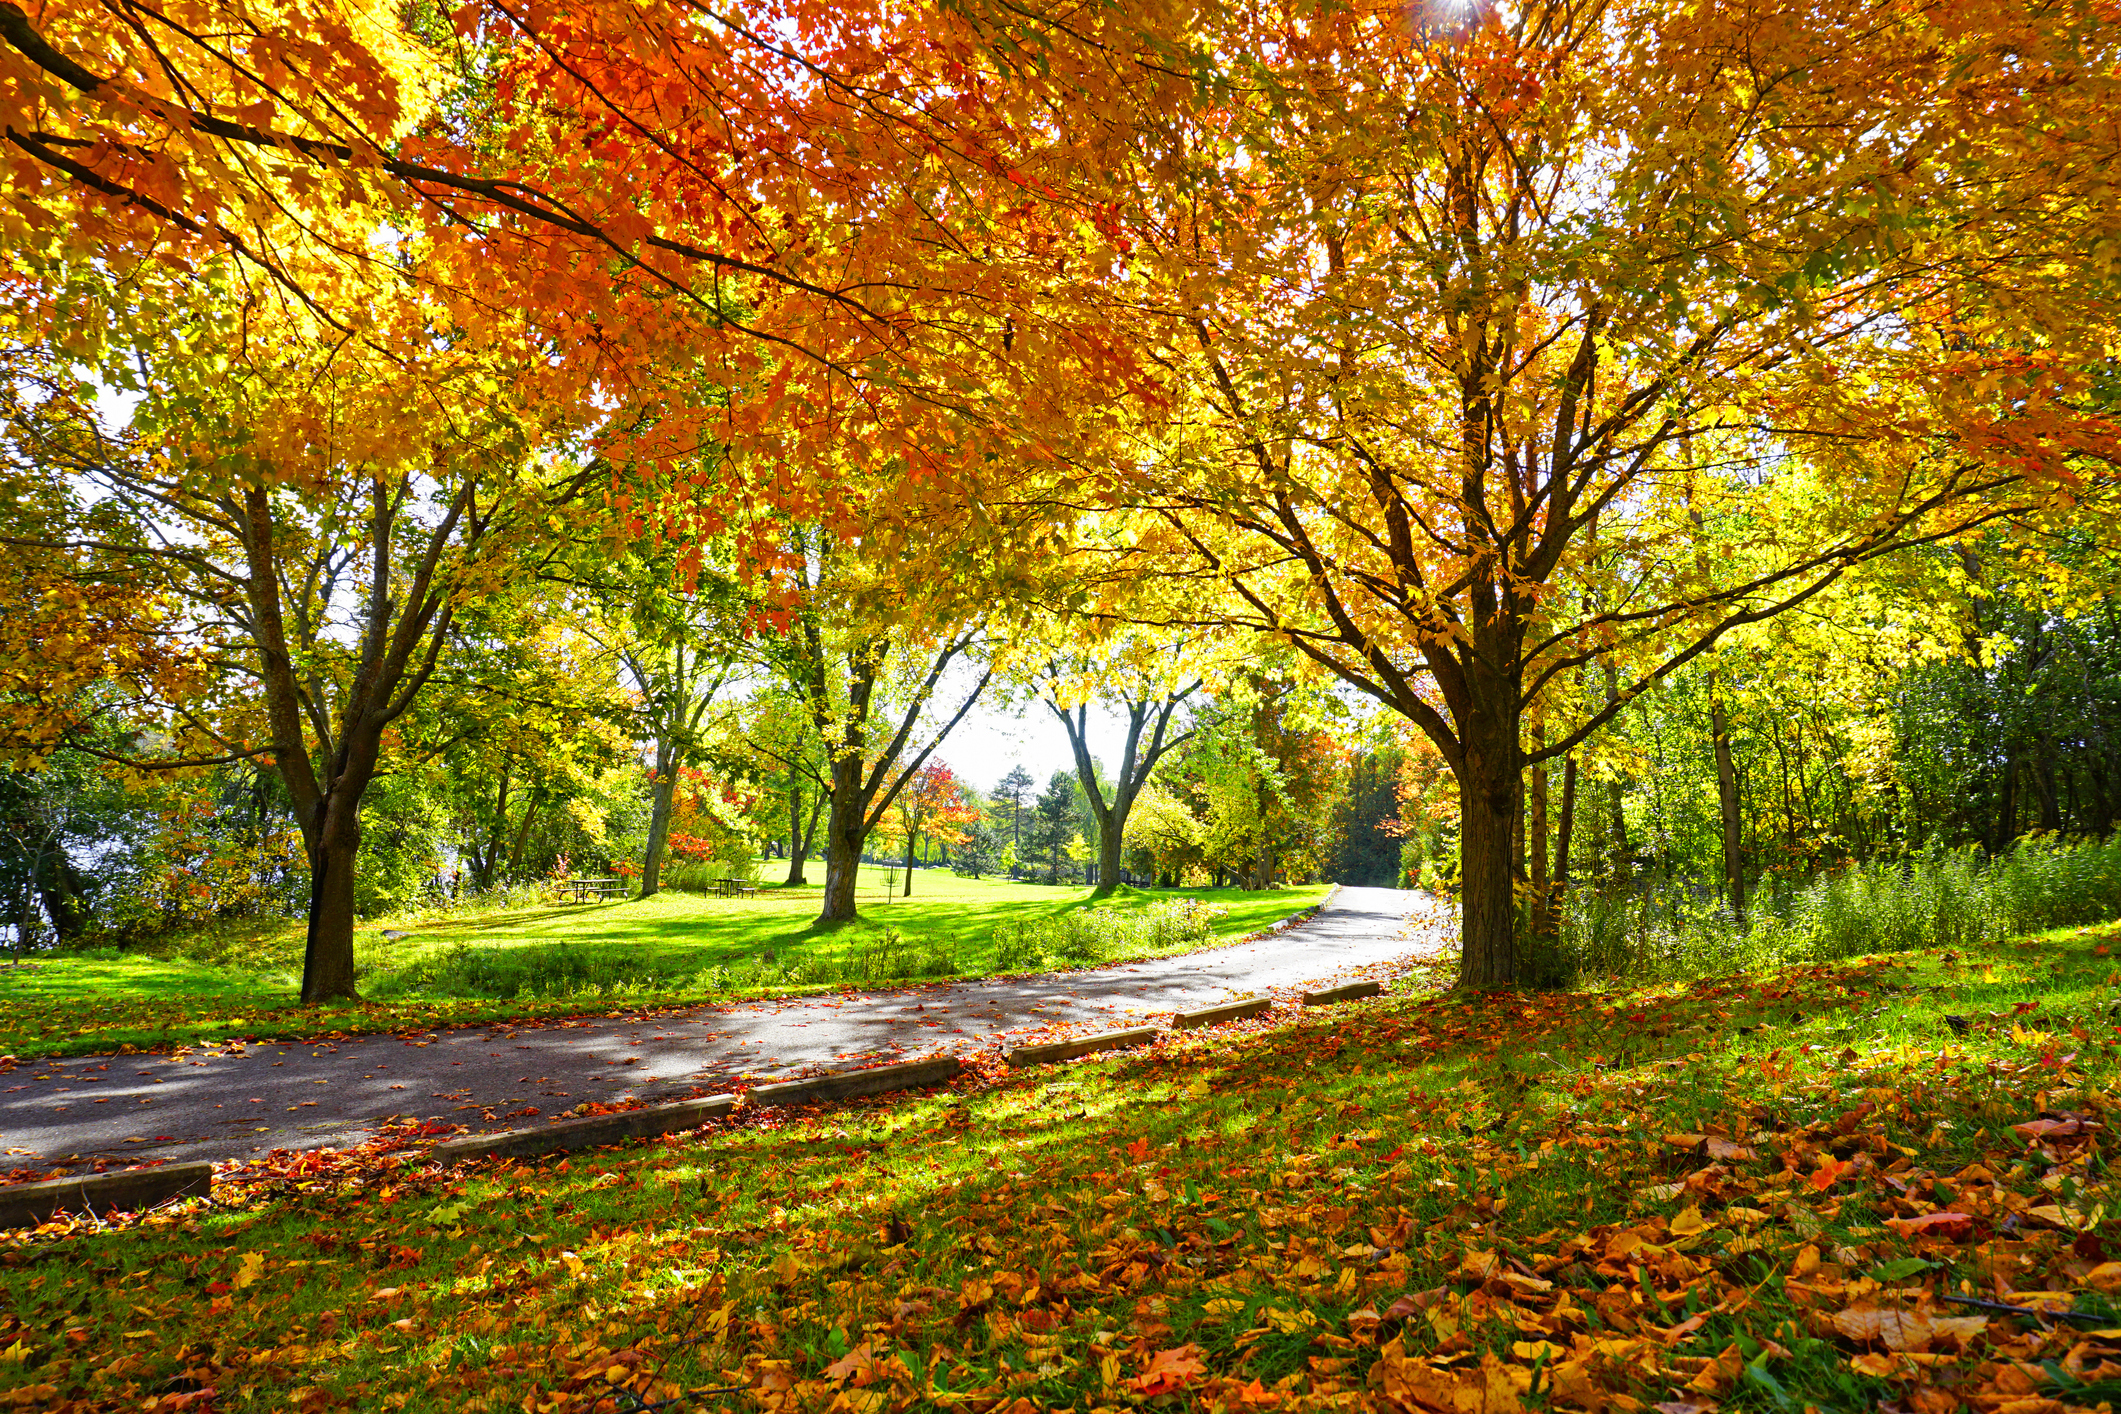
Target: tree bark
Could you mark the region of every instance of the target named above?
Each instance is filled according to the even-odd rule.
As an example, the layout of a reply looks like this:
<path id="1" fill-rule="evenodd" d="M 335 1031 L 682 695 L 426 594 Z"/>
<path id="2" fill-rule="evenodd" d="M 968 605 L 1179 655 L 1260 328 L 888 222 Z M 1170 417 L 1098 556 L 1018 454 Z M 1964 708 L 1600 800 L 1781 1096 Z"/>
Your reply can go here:
<path id="1" fill-rule="evenodd" d="M 1463 765 L 1457 774 L 1461 817 L 1461 954 L 1460 985 L 1483 990 L 1512 986 L 1517 980 L 1516 931 L 1512 845 L 1518 815 L 1519 751 L 1512 721 L 1508 731 L 1498 731 L 1493 723 L 1477 734 L 1467 722 Z"/>
<path id="2" fill-rule="evenodd" d="M 667 840 L 679 769 L 675 741 L 667 734 L 658 744 L 649 831 L 644 856 L 639 893 L 641 900 L 654 896 L 660 889 L 660 872 L 667 849 Z"/>
<path id="3" fill-rule="evenodd" d="M 1572 754 L 1566 759 L 1563 772 L 1562 798 L 1557 832 L 1551 898 L 1548 907 L 1547 936 L 1559 938 L 1567 895 L 1578 776 L 1578 761 Z"/>
<path id="4" fill-rule="evenodd" d="M 1529 768 L 1529 812 L 1527 844 L 1531 933 L 1542 938 L 1549 935 L 1548 920 L 1551 882 L 1549 871 L 1550 830 L 1547 769 L 1542 765 Z"/>
<path id="5" fill-rule="evenodd" d="M 508 876 L 513 881 L 521 878 L 523 863 L 528 837 L 542 800 L 542 792 L 533 788 L 525 801 L 522 815 L 508 858 Z"/>
<path id="6" fill-rule="evenodd" d="M 819 922 L 843 922 L 858 916 L 857 888 L 862 849 L 869 831 L 862 791 L 863 757 L 858 738 L 833 759 L 831 800 L 826 825 L 826 878 Z"/>
<path id="7" fill-rule="evenodd" d="M 800 785 L 791 784 L 789 791 L 790 844 L 789 849 L 790 868 L 784 883 L 786 887 L 800 887 L 806 885 L 805 865 L 816 823 L 818 811 L 815 803 L 811 809 L 809 830 L 805 831 L 802 810 L 803 792 Z"/>
<path id="8" fill-rule="evenodd" d="M 62 844 L 55 840 L 41 853 L 34 873 L 35 885 L 60 947 L 68 947 L 80 941 L 89 931 L 92 920 L 85 896 L 84 880 L 72 863 Z"/>
<path id="9" fill-rule="evenodd" d="M 1712 740 L 1717 772 L 1726 893 L 1734 917 L 1740 924 L 1744 923 L 1747 904 L 1741 846 L 1742 814 L 1726 709 L 1717 688 L 1716 674 L 1710 673 L 1709 682 Z"/>
<path id="10" fill-rule="evenodd" d="M 318 832 L 318 842 L 311 850 L 312 887 L 301 1000 L 307 1004 L 356 996 L 353 951 L 358 854 L 361 834 L 358 803 L 342 796 L 327 809 L 327 818 Z"/>

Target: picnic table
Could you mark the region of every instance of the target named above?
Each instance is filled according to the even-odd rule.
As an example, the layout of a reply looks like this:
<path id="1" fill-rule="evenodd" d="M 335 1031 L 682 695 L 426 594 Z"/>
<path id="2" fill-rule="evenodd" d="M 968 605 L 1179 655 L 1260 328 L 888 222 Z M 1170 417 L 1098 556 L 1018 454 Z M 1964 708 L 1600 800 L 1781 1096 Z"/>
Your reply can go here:
<path id="1" fill-rule="evenodd" d="M 579 877 L 566 879 L 562 889 L 571 895 L 574 902 L 603 901 L 624 898 L 629 890 L 626 881 L 614 876 L 598 877 Z"/>
<path id="2" fill-rule="evenodd" d="M 756 897 L 760 887 L 753 881 L 735 878 L 722 878 L 711 881 L 718 897 Z"/>

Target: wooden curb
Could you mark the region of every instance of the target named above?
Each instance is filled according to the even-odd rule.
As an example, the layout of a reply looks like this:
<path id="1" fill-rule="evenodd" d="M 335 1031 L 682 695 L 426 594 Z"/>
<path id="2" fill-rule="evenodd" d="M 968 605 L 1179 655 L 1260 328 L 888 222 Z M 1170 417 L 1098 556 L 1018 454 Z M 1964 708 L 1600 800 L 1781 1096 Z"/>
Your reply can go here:
<path id="1" fill-rule="evenodd" d="M 1224 1021 L 1254 1016 L 1269 1010 L 1274 1004 L 1272 998 L 1259 998 L 1231 1002 L 1197 1010 L 1175 1013 L 1172 1024 L 1177 1029 L 1189 1029 L 1210 1026 Z"/>
<path id="2" fill-rule="evenodd" d="M 1012 1049 L 1005 1053 L 1004 1059 L 1012 1068 L 1066 1060 L 1100 1051 L 1125 1048 L 1155 1040 L 1158 1034 L 1157 1027 L 1142 1027 L 1106 1032 L 1072 1040 Z"/>
<path id="3" fill-rule="evenodd" d="M 176 1197 L 208 1194 L 215 1167 L 209 1162 L 191 1162 L 141 1169 L 0 1186 L 0 1228 L 36 1226 L 62 1211 L 88 1214 L 148 1208 Z"/>
<path id="4" fill-rule="evenodd" d="M 1340 1002 L 1381 995 L 1385 991 L 1382 983 L 1373 981 L 1349 984 L 1341 987 L 1313 993 L 1307 993 L 1302 996 L 1302 1004 L 1307 1007 L 1324 1006 Z"/>
<path id="5" fill-rule="evenodd" d="M 518 1157 L 602 1146 L 687 1129 L 733 1114 L 741 1102 L 736 1095 L 722 1094 L 484 1135 L 471 1135 L 437 1144 L 428 1152 L 431 1159 L 441 1162 L 490 1157 Z M 940 1083 L 955 1076 L 962 1067 L 957 1057 L 949 1056 L 755 1087 L 745 1098 L 753 1105 L 778 1105 L 855 1097 Z"/>

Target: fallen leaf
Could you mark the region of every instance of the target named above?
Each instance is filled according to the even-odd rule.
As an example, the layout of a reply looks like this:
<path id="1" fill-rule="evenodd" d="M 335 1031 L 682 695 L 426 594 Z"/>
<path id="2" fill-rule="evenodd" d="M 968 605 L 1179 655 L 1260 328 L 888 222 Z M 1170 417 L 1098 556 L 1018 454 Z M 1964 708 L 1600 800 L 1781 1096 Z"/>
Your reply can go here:
<path id="1" fill-rule="evenodd" d="M 1167 1393 L 1183 1387 L 1191 1378 L 1206 1373 L 1206 1366 L 1201 1357 L 1204 1353 L 1198 1345 L 1188 1344 L 1154 1353 L 1142 1374 L 1127 1381 L 1127 1387 L 1147 1397 Z"/>
<path id="2" fill-rule="evenodd" d="M 1955 1212 L 1937 1212 L 1913 1218 L 1887 1218 L 1885 1224 L 1909 1239 L 1926 1236 L 1954 1242 L 1962 1241 L 1972 1233 L 1972 1215 Z"/>

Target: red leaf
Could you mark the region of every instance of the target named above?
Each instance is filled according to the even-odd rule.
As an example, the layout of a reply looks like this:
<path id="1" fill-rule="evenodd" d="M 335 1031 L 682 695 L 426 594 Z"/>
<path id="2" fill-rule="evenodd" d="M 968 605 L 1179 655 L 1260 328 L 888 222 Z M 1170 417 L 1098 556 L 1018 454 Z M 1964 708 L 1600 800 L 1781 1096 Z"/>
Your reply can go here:
<path id="1" fill-rule="evenodd" d="M 1123 1147 L 1124 1151 L 1132 1158 L 1138 1162 L 1145 1159 L 1150 1151 L 1150 1146 L 1145 1138 L 1141 1138 Z"/>
<path id="2" fill-rule="evenodd" d="M 1937 1212 L 1913 1218 L 1887 1218 L 1885 1224 L 1909 1239 L 1922 1234 L 1952 1241 L 1961 1241 L 1971 1234 L 1972 1220 L 1971 1215 L 1955 1212 Z"/>
<path id="3" fill-rule="evenodd" d="M 1815 1172 L 1807 1177 L 1807 1181 L 1815 1190 L 1823 1193 L 1835 1183 L 1839 1181 L 1853 1165 L 1849 1162 L 1838 1160 L 1829 1154 L 1821 1156 L 1819 1167 Z"/>

